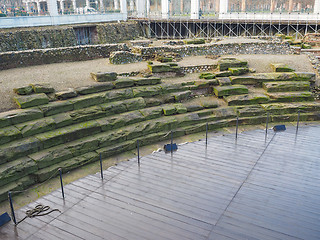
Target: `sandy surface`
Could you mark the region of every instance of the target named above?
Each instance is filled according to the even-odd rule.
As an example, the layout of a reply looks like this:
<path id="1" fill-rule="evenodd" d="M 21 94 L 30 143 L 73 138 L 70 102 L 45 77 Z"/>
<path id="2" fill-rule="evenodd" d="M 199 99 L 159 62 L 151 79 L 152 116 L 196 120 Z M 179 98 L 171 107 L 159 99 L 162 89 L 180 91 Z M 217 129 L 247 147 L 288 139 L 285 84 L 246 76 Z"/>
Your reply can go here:
<path id="1" fill-rule="evenodd" d="M 66 63 L 60 63 L 22 68 L 13 69 L 0 71 L 0 112 L 12 109 L 16 109 L 16 105 L 13 100 L 14 95 L 13 88 L 19 87 L 28 85 L 32 83 L 49 83 L 58 91 L 71 88 L 96 84 L 96 82 L 91 79 L 90 72 L 96 72 L 100 71 L 104 72 L 113 71 L 120 73 L 136 71 L 147 69 L 147 63 L 145 62 L 121 65 L 112 65 L 105 59 L 98 59 L 96 60 Z M 271 69 L 269 65 L 272 62 L 283 62 L 296 69 L 296 71 L 313 72 L 312 66 L 307 56 L 305 55 L 238 55 L 235 57 L 242 59 L 247 60 L 250 68 L 255 68 L 257 72 L 271 72 Z M 181 66 L 189 66 L 203 64 L 213 64 L 217 62 L 217 60 L 208 59 L 203 56 L 197 56 L 195 57 L 186 57 L 178 64 Z M 191 74 L 182 79 L 171 79 L 167 81 L 175 81 L 190 80 L 197 80 L 198 74 Z"/>

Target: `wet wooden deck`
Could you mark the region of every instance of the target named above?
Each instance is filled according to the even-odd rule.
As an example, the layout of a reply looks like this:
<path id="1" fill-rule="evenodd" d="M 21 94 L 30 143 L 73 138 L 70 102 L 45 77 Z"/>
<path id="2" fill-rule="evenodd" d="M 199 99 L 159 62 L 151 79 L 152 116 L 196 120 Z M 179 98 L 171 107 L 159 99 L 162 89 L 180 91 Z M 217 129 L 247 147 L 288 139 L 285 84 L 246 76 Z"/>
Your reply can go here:
<path id="1" fill-rule="evenodd" d="M 17 218 L 21 219 L 24 215 L 23 211 L 40 203 L 61 209 L 62 213 L 55 212 L 43 217 L 28 219 L 15 227 L 11 222 L 0 229 L 0 239 L 43 239 L 47 240 L 54 239 L 139 239 L 170 239 L 174 240 L 187 239 L 262 239 L 320 239 L 320 126 L 308 126 L 299 129 L 298 136 L 294 128 L 276 134 L 270 131 L 266 140 L 264 131 L 259 130 L 242 133 L 236 142 L 234 135 L 211 137 L 206 149 L 204 140 L 179 146 L 179 150 L 171 155 L 159 152 L 142 158 L 140 168 L 135 159 L 122 163 L 105 171 L 105 178 L 102 182 L 99 174 L 91 175 L 65 186 L 66 199 L 62 201 L 60 189 L 18 211 Z"/>

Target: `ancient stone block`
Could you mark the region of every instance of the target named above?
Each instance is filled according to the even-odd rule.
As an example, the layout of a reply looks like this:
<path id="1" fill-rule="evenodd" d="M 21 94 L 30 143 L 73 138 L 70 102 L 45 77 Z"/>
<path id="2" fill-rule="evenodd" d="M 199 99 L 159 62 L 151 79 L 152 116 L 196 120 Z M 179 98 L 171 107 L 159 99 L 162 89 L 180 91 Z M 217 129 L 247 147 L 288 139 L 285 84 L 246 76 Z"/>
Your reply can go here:
<path id="1" fill-rule="evenodd" d="M 184 105 L 180 104 L 174 104 L 174 106 L 176 110 L 177 113 L 180 114 L 188 112 L 187 111 L 187 109 Z"/>
<path id="2" fill-rule="evenodd" d="M 33 135 L 44 132 L 49 131 L 55 129 L 55 122 L 53 118 L 49 117 L 41 119 L 27 122 L 15 125 L 16 128 L 19 129 L 23 136 L 24 137 L 32 136 Z"/>
<path id="3" fill-rule="evenodd" d="M 14 97 L 14 99 L 18 106 L 23 109 L 26 108 L 42 105 L 47 104 L 49 101 L 49 99 L 46 94 L 42 93 L 40 93 L 38 94 L 28 95 L 24 96 L 20 96 Z"/>
<path id="4" fill-rule="evenodd" d="M 143 86 L 134 88 L 133 91 L 134 97 L 150 97 L 158 95 L 162 93 L 162 90 L 161 86 L 154 85 L 156 86 Z"/>
<path id="5" fill-rule="evenodd" d="M 54 120 L 56 128 L 59 128 L 67 126 L 73 124 L 73 120 L 70 115 L 69 113 L 61 113 L 59 114 L 53 115 L 52 118 Z"/>
<path id="6" fill-rule="evenodd" d="M 105 99 L 105 93 L 95 93 L 97 94 L 93 94 L 77 97 L 71 100 L 69 100 L 73 105 L 75 110 L 91 106 L 100 104 L 106 102 Z"/>
<path id="7" fill-rule="evenodd" d="M 116 86 L 110 82 L 104 82 L 106 83 L 102 83 L 94 85 L 82 87 L 79 87 L 75 89 L 78 94 L 84 95 L 96 93 L 110 90 L 114 88 Z"/>
<path id="8" fill-rule="evenodd" d="M 218 71 L 220 72 L 216 72 L 214 73 L 216 77 L 227 77 L 232 76 L 232 72 L 230 71 Z"/>
<path id="9" fill-rule="evenodd" d="M 130 51 L 117 51 L 111 53 L 109 59 L 110 63 L 115 64 L 124 64 L 131 63 L 140 62 L 143 60 L 141 55 L 129 52 Z"/>
<path id="10" fill-rule="evenodd" d="M 33 120 L 38 119 L 43 117 L 43 112 L 38 109 L 27 109 L 23 110 L 17 109 L 19 110 L 14 110 L 0 113 L 0 127 L 3 127 L 8 126 L 12 124 L 16 124 L 24 122 Z"/>
<path id="11" fill-rule="evenodd" d="M 208 73 L 201 73 L 199 76 L 200 79 L 214 79 L 216 76 L 216 74 L 207 72 Z"/>
<path id="12" fill-rule="evenodd" d="M 98 147 L 99 141 L 92 136 L 88 137 L 87 137 L 76 140 L 66 144 L 67 149 L 74 155 L 72 156 L 76 156 L 98 149 Z"/>
<path id="13" fill-rule="evenodd" d="M 114 102 L 102 104 L 100 106 L 104 111 L 106 116 L 122 113 L 127 111 L 127 109 L 125 105 L 124 105 L 122 101 L 116 101 L 118 102 Z"/>
<path id="14" fill-rule="evenodd" d="M 174 71 L 170 65 L 168 64 L 156 64 L 152 65 L 148 65 L 148 67 L 152 73 L 159 73 L 170 72 L 174 72 Z"/>
<path id="15" fill-rule="evenodd" d="M 113 82 L 113 83 L 116 89 L 117 88 L 123 88 L 130 87 L 134 86 L 134 81 L 128 78 L 121 78 L 123 79 L 118 79 Z"/>
<path id="16" fill-rule="evenodd" d="M 134 149 L 136 146 L 136 141 L 132 140 L 131 141 L 127 141 L 106 147 L 98 149 L 96 151 L 100 156 L 100 153 L 102 158 L 106 158 L 112 156 L 116 154 L 123 153 L 130 150 Z"/>
<path id="17" fill-rule="evenodd" d="M 141 97 L 137 97 L 139 98 L 127 99 L 129 100 L 124 100 L 123 103 L 126 107 L 127 111 L 129 111 L 141 109 L 147 106 L 146 105 L 146 104 L 143 98 Z"/>
<path id="18" fill-rule="evenodd" d="M 294 72 L 295 70 L 291 68 L 287 65 L 283 63 L 271 63 L 270 65 L 273 71 L 276 72 Z"/>
<path id="19" fill-rule="evenodd" d="M 39 106 L 39 108 L 44 114 L 44 116 L 49 116 L 73 110 L 73 105 L 71 102 L 67 101 L 54 101 L 56 102 L 51 102 L 45 105 Z"/>
<path id="20" fill-rule="evenodd" d="M 115 72 L 101 72 L 93 73 L 94 72 L 90 73 L 92 78 L 96 81 L 99 82 L 106 82 L 113 81 L 117 79 L 117 73 Z"/>
<path id="21" fill-rule="evenodd" d="M 2 144 L 10 142 L 23 137 L 21 133 L 17 128 L 13 126 L 8 126 L 10 127 L 0 128 L 0 144 Z"/>
<path id="22" fill-rule="evenodd" d="M 244 105 L 257 104 L 266 103 L 270 101 L 269 97 L 263 94 L 247 94 L 245 95 L 240 95 L 224 97 L 225 101 L 227 102 L 229 106 L 240 105 Z"/>
<path id="23" fill-rule="evenodd" d="M 229 77 L 233 85 L 234 84 L 251 85 L 256 85 L 260 83 L 260 81 L 253 76 L 231 76 Z"/>
<path id="24" fill-rule="evenodd" d="M 163 112 L 165 116 L 167 116 L 172 115 L 176 113 L 176 108 L 172 105 L 165 105 L 167 106 L 163 106 Z"/>
<path id="25" fill-rule="evenodd" d="M 179 115 L 175 117 L 177 121 L 178 125 L 178 127 L 184 127 L 192 124 L 196 124 L 199 119 L 200 119 L 198 114 L 194 113 L 191 113 L 187 114 Z"/>
<path id="26" fill-rule="evenodd" d="M 189 90 L 187 91 L 174 93 L 174 97 L 176 102 L 180 102 L 180 101 L 188 99 L 191 95 L 191 91 Z"/>
<path id="27" fill-rule="evenodd" d="M 314 97 L 313 97 L 311 92 L 289 92 L 285 93 L 267 93 L 267 94 L 272 102 L 291 102 L 308 101 L 314 101 Z"/>
<path id="28" fill-rule="evenodd" d="M 114 101 L 127 99 L 132 98 L 134 97 L 133 90 L 130 88 L 126 89 L 122 89 L 109 91 L 105 93 L 104 98 L 105 102 L 109 102 Z"/>
<path id="29" fill-rule="evenodd" d="M 235 95 L 244 94 L 248 93 L 248 88 L 242 85 L 232 85 L 228 86 L 218 86 L 214 87 L 214 91 L 215 95 L 219 97 L 224 96 Z"/>
<path id="30" fill-rule="evenodd" d="M 57 92 L 55 93 L 55 97 L 59 100 L 65 100 L 67 99 L 76 97 L 78 95 L 76 91 L 72 88 L 70 88 L 68 89 L 63 91 Z"/>
<path id="31" fill-rule="evenodd" d="M 301 81 L 314 81 L 316 77 L 316 74 L 315 73 L 299 72 L 295 72 L 296 78 L 295 76 L 294 80 Z"/>
<path id="32" fill-rule="evenodd" d="M 99 118 L 105 116 L 106 114 L 106 112 L 99 106 L 92 106 L 94 107 L 83 108 L 85 109 L 80 109 L 70 112 L 69 113 L 69 114 L 75 124 L 76 123 L 86 121 Z"/>
<path id="33" fill-rule="evenodd" d="M 267 111 L 260 106 L 262 105 L 249 105 L 247 106 L 237 106 L 237 111 L 240 117 L 247 117 L 260 116 L 265 114 L 266 112 Z"/>
<path id="34" fill-rule="evenodd" d="M 228 68 L 228 72 L 229 70 L 232 74 L 234 76 L 242 75 L 249 72 L 249 68 L 247 67 L 242 67 L 236 68 L 232 67 L 234 68 Z"/>
<path id="35" fill-rule="evenodd" d="M 154 107 L 143 109 L 140 110 L 141 114 L 143 115 L 146 120 L 157 118 L 161 117 L 163 113 L 162 107 L 158 106 Z"/>
<path id="36" fill-rule="evenodd" d="M 33 93 L 33 89 L 32 86 L 25 86 L 23 87 L 15 88 L 13 89 L 15 93 L 17 93 L 19 95 L 31 95 L 29 94 Z"/>
<path id="37" fill-rule="evenodd" d="M 161 79 L 159 78 L 151 77 L 149 78 L 142 78 L 132 79 L 134 80 L 134 84 L 137 86 L 152 85 L 160 84 L 161 83 Z"/>
<path id="38" fill-rule="evenodd" d="M 301 91 L 308 91 L 310 88 L 310 82 L 304 81 L 282 81 L 280 82 L 267 82 L 263 83 L 263 88 L 268 92 L 282 92 Z"/>
<path id="39" fill-rule="evenodd" d="M 247 61 L 240 60 L 235 58 L 223 58 L 218 61 L 219 70 L 221 71 L 225 71 L 229 69 L 227 68 L 237 68 L 246 67 L 247 65 Z"/>
<path id="40" fill-rule="evenodd" d="M 221 77 L 217 78 L 218 81 L 220 86 L 226 86 L 231 85 L 231 81 L 229 77 Z"/>
<path id="41" fill-rule="evenodd" d="M 54 92 L 54 88 L 49 85 L 51 84 L 45 83 L 40 83 L 38 84 L 31 84 L 32 87 L 34 92 L 37 93 L 52 93 Z"/>
<path id="42" fill-rule="evenodd" d="M 298 78 L 297 77 L 296 73 L 290 72 L 292 73 L 259 73 L 253 74 L 253 76 L 256 80 L 260 82 L 273 81 L 294 81 Z"/>

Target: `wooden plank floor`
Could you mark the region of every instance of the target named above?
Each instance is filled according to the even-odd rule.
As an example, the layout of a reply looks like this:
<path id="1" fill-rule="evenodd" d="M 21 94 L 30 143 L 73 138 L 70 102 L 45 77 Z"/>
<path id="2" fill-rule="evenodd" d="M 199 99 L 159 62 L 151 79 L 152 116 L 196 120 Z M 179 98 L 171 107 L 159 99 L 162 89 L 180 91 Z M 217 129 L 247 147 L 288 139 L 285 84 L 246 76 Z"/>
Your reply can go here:
<path id="1" fill-rule="evenodd" d="M 17 219 L 24 217 L 24 211 L 40 203 L 62 210 L 39 218 L 28 219 L 15 227 L 11 222 L 0 229 L 0 240 L 19 239 L 86 239 L 90 240 L 99 239 L 169 239 L 173 240 L 188 239 L 303 239 L 320 239 L 320 149 L 319 144 L 320 126 L 306 126 L 300 128 L 298 134 L 293 127 L 284 132 L 275 133 L 271 130 L 266 139 L 264 131 L 258 130 L 241 133 L 236 142 L 234 135 L 218 136 L 209 139 L 208 146 L 202 141 L 182 145 L 177 152 L 166 154 L 161 151 L 142 158 L 140 168 L 135 159 L 122 163 L 105 171 L 103 182 L 99 174 L 91 175 L 65 186 L 66 199 L 62 200 L 60 189 L 17 211 Z"/>

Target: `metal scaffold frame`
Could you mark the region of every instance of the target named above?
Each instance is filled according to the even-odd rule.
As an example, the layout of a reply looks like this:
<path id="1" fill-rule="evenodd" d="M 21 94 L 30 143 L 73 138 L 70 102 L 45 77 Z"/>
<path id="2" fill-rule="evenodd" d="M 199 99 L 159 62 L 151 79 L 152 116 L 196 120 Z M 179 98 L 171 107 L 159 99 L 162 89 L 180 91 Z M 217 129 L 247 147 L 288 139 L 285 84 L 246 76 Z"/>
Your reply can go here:
<path id="1" fill-rule="evenodd" d="M 296 38 L 303 38 L 306 33 L 319 33 L 318 20 L 312 21 L 286 20 L 267 21 L 255 20 L 247 20 L 240 19 L 236 20 L 222 19 L 202 19 L 198 20 L 182 19 L 138 19 L 143 30 L 145 37 L 161 39 L 173 39 L 196 38 L 200 37 L 207 39 L 219 37 L 268 37 L 278 34 L 290 35 Z"/>

